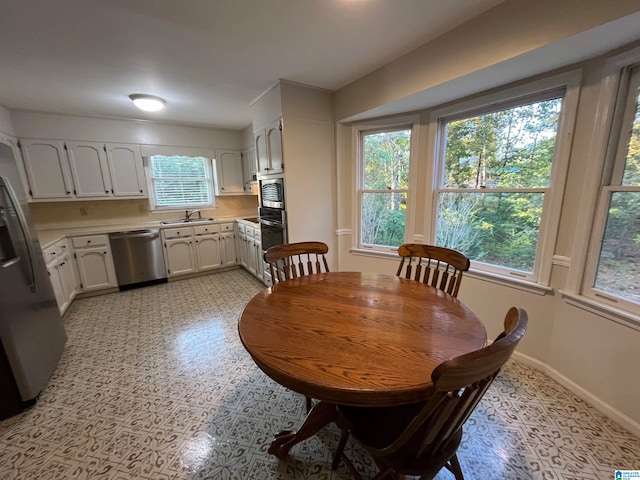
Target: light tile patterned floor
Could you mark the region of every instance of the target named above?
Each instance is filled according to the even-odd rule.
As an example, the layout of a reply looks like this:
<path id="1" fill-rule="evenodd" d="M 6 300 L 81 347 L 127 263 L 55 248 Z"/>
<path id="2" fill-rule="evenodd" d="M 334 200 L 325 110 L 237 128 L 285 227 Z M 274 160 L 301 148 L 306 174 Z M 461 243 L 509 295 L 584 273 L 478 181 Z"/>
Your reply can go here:
<path id="1" fill-rule="evenodd" d="M 241 269 L 199 278 L 76 301 L 65 316 L 69 340 L 60 365 L 36 406 L 20 415 L 0 422 L 0 479 L 246 479 L 345 480 L 349 478 L 344 465 L 334 472 L 330 470 L 331 453 L 337 444 L 338 430 L 333 426 L 294 448 L 286 462 L 265 453 L 273 434 L 282 429 L 291 429 L 300 424 L 304 415 L 304 399 L 271 381 L 256 367 L 237 337 L 237 319 L 247 301 L 263 286 Z M 511 360 L 467 424 L 459 455 L 467 480 L 573 479 L 594 480 L 612 479 L 614 468 L 640 469 L 640 441 L 541 373 Z M 370 461 L 361 450 L 347 450 L 367 475 L 373 472 Z M 453 478 L 446 470 L 437 476 L 438 480 Z"/>

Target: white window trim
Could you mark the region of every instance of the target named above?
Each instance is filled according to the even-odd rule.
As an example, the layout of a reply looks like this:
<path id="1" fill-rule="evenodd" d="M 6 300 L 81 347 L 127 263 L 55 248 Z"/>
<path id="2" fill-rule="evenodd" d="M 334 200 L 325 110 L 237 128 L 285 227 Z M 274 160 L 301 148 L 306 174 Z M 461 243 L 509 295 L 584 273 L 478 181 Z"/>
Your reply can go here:
<path id="1" fill-rule="evenodd" d="M 429 218 L 426 224 L 425 238 L 433 242 L 437 215 L 437 202 L 438 180 L 443 167 L 439 160 L 444 140 L 441 134 L 441 119 L 467 115 L 479 110 L 484 111 L 494 105 L 519 104 L 518 100 L 562 88 L 565 90 L 562 111 L 559 120 L 555 154 L 550 175 L 550 182 L 543 206 L 544 215 L 541 220 L 539 239 L 533 273 L 524 277 L 521 271 L 491 266 L 472 261 L 472 269 L 478 272 L 492 273 L 504 278 L 514 275 L 514 283 L 536 284 L 548 287 L 550 283 L 553 256 L 557 237 L 566 177 L 577 112 L 582 71 L 578 69 L 523 84 L 432 111 L 429 123 L 428 158 L 432 164 L 430 182 L 432 194 L 426 196 L 425 212 L 429 212 Z"/>
<path id="2" fill-rule="evenodd" d="M 176 155 L 191 156 L 200 156 L 207 159 L 206 167 L 208 170 L 208 182 L 211 195 L 211 202 L 207 204 L 176 206 L 158 206 L 156 203 L 155 189 L 153 183 L 150 161 L 150 156 L 143 156 L 143 162 L 148 191 L 149 205 L 149 213 L 165 213 L 175 211 L 183 211 L 186 209 L 212 209 L 216 208 L 214 176 L 214 159 L 208 156 L 204 157 L 204 155 L 200 154 L 191 155 L 186 153 L 153 153 L 153 155 L 159 155 L 172 156 Z"/>
<path id="3" fill-rule="evenodd" d="M 625 108 L 628 98 L 622 98 L 619 93 L 624 88 L 628 93 L 629 79 L 625 74 L 629 67 L 640 68 L 640 46 L 613 57 L 607 61 L 604 68 L 605 76 L 601 88 L 590 149 L 589 170 L 586 176 L 581 203 L 582 207 L 578 220 L 581 230 L 576 232 L 576 239 L 573 256 L 580 261 L 573 262 L 568 274 L 566 290 L 563 297 L 569 303 L 576 306 L 590 305 L 593 312 L 615 321 L 623 319 L 626 324 L 640 324 L 640 305 L 618 296 L 598 289 L 592 286 L 595 279 L 600 251 L 600 243 L 604 230 L 612 191 L 627 190 L 637 191 L 637 187 L 629 188 L 611 185 L 610 179 L 622 172 L 614 172 L 613 169 L 620 169 L 621 130 L 623 126 L 619 110 Z"/>
<path id="4" fill-rule="evenodd" d="M 352 158 L 354 158 L 353 173 L 354 185 L 352 203 L 355 207 L 352 213 L 352 223 L 355 227 L 355 233 L 352 237 L 352 252 L 367 254 L 387 256 L 383 254 L 393 253 L 397 255 L 397 247 L 387 247 L 371 245 L 363 245 L 360 238 L 361 234 L 361 221 L 362 201 L 361 190 L 362 160 L 360 148 L 360 134 L 364 133 L 386 129 L 392 130 L 406 128 L 411 130 L 411 142 L 408 177 L 409 181 L 407 193 L 407 207 L 405 221 L 405 243 L 414 230 L 417 177 L 416 173 L 418 161 L 420 126 L 420 115 L 404 115 L 404 116 L 371 121 L 352 125 L 352 143 L 353 149 Z"/>

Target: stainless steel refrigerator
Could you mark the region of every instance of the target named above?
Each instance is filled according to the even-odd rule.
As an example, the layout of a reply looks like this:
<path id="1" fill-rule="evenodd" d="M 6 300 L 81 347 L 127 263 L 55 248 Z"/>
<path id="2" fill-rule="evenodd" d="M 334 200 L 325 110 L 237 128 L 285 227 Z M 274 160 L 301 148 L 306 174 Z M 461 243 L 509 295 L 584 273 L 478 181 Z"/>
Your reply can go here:
<path id="1" fill-rule="evenodd" d="M 66 335 L 45 266 L 43 256 L 29 214 L 26 197 L 18 172 L 12 148 L 0 142 L 0 419 L 17 413 L 34 402 L 38 395 L 47 385 L 60 359 L 66 340 Z"/>

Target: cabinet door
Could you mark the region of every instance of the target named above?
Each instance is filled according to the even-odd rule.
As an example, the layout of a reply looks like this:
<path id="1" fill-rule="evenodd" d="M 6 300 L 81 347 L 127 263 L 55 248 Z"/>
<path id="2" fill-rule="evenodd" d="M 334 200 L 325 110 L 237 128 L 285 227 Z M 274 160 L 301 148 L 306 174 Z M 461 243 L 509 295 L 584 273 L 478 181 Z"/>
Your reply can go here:
<path id="1" fill-rule="evenodd" d="M 112 183 L 112 192 L 115 197 L 146 197 L 146 185 L 142 158 L 138 146 L 122 144 L 106 144 L 107 161 Z"/>
<path id="2" fill-rule="evenodd" d="M 89 291 L 117 287 L 117 281 L 113 261 L 110 250 L 107 245 L 95 247 L 76 249 L 76 255 L 78 270 L 80 276 L 82 289 L 84 291 Z"/>
<path id="3" fill-rule="evenodd" d="M 60 313 L 62 314 L 67 305 L 66 306 L 66 302 L 60 269 L 59 262 L 60 261 L 56 261 L 47 267 L 47 269 L 54 294 Z"/>
<path id="4" fill-rule="evenodd" d="M 195 263 L 193 241 L 192 237 L 187 238 L 178 238 L 165 241 L 166 256 L 168 273 L 169 276 L 178 276 L 196 272 Z"/>
<path id="5" fill-rule="evenodd" d="M 247 267 L 248 271 L 254 275 L 256 275 L 257 261 L 255 247 L 255 240 L 252 238 L 247 238 Z"/>
<path id="6" fill-rule="evenodd" d="M 255 275 L 261 280 L 263 279 L 264 267 L 264 263 L 262 249 L 261 241 L 256 239 L 254 241 L 254 249 L 256 261 L 256 268 Z"/>
<path id="7" fill-rule="evenodd" d="M 235 265 L 237 262 L 236 248 L 235 235 L 231 232 L 226 233 L 221 233 L 219 236 L 219 243 L 221 255 L 221 262 L 223 266 L 231 265 Z"/>
<path id="8" fill-rule="evenodd" d="M 253 194 L 251 182 L 256 180 L 255 176 L 256 172 L 255 162 L 253 160 L 252 151 L 256 151 L 253 149 L 247 149 L 242 152 L 242 160 L 243 180 L 244 192 L 247 194 Z"/>
<path id="9" fill-rule="evenodd" d="M 73 186 L 69 169 L 68 161 L 63 142 L 54 140 L 44 140 L 26 139 L 20 141 L 23 159 L 30 188 L 30 194 L 33 199 L 53 199 L 72 198 Z"/>
<path id="10" fill-rule="evenodd" d="M 79 290 L 79 283 L 77 278 L 76 269 L 70 254 L 66 254 L 62 259 L 60 264 L 61 272 L 61 277 L 64 295 L 67 301 L 67 307 L 75 297 Z"/>
<path id="11" fill-rule="evenodd" d="M 205 235 L 194 237 L 198 272 L 199 271 L 204 271 L 222 267 L 221 255 L 218 234 L 212 235 Z"/>
<path id="12" fill-rule="evenodd" d="M 106 155 L 103 144 L 87 142 L 65 142 L 66 145 L 70 168 L 75 186 L 74 193 L 78 198 L 93 197 L 111 197 L 111 183 L 107 165 Z"/>
<path id="13" fill-rule="evenodd" d="M 256 156 L 258 172 L 261 173 L 269 173 L 269 158 L 267 148 L 266 129 L 261 129 L 254 132 L 255 157 Z"/>
<path id="14" fill-rule="evenodd" d="M 216 153 L 216 162 L 217 184 L 218 190 L 216 195 L 240 194 L 244 192 L 244 183 L 242 167 L 242 159 L 240 151 L 230 150 L 218 150 Z"/>
<path id="15" fill-rule="evenodd" d="M 278 119 L 267 126 L 266 133 L 269 162 L 269 168 L 268 173 L 273 173 L 282 172 L 283 168 L 282 137 L 282 120 Z"/>
<path id="16" fill-rule="evenodd" d="M 248 261 L 248 240 L 245 234 L 240 236 L 239 250 L 238 254 L 240 263 L 245 269 L 248 268 L 247 259 Z"/>

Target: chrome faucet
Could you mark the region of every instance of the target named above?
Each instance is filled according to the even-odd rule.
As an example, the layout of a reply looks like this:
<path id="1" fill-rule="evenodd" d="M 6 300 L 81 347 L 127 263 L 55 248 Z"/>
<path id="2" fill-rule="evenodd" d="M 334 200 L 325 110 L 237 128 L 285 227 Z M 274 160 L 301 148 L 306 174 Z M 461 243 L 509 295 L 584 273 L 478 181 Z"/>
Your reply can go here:
<path id="1" fill-rule="evenodd" d="M 190 220 L 192 216 L 196 213 L 198 213 L 198 219 L 201 219 L 201 211 L 199 210 L 186 210 L 185 213 L 185 220 L 188 221 Z"/>

